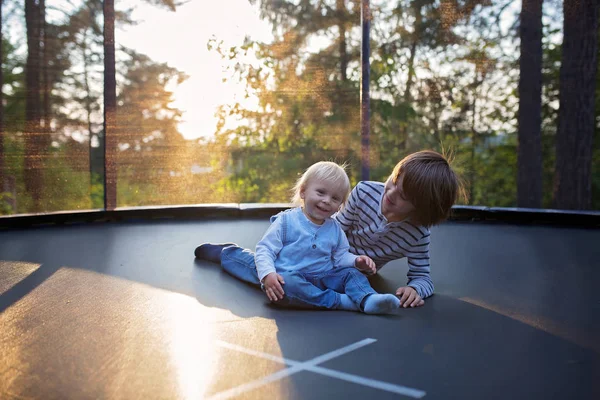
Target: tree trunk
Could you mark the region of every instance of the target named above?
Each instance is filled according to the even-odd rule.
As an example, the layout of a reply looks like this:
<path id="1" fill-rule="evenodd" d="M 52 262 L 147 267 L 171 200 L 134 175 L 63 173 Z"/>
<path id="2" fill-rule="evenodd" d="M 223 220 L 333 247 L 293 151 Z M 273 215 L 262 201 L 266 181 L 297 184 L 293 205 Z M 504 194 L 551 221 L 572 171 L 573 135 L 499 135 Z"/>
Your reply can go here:
<path id="1" fill-rule="evenodd" d="M 32 201 L 30 212 L 41 212 L 42 166 L 40 159 L 40 140 L 41 136 L 40 119 L 40 10 L 35 0 L 25 0 L 25 13 L 28 51 L 25 72 L 26 76 L 25 127 L 25 147 L 24 176 L 26 192 L 31 195 Z"/>
<path id="2" fill-rule="evenodd" d="M 0 195 L 4 192 L 5 188 L 5 174 L 6 176 L 5 167 L 4 140 L 4 113 L 3 92 L 2 90 L 4 81 L 3 70 L 3 64 L 2 62 L 4 58 L 3 51 L 3 35 L 2 12 L 3 0 L 0 0 Z M 2 201 L 1 195 L 0 197 L 0 201 Z"/>
<path id="3" fill-rule="evenodd" d="M 411 37 L 410 54 L 408 62 L 408 71 L 407 82 L 403 96 L 405 102 L 409 102 L 412 100 L 411 91 L 415 73 L 414 63 L 415 61 L 420 34 L 422 27 L 422 8 L 423 4 L 419 1 L 414 1 L 411 6 L 413 9 L 415 21 Z"/>
<path id="4" fill-rule="evenodd" d="M 115 19 L 114 0 L 104 0 L 103 10 L 104 16 L 104 128 L 104 149 L 105 163 L 104 188 L 105 210 L 115 210 L 117 203 L 117 139 L 116 134 L 117 130 L 116 111 L 116 78 L 115 55 L 115 32 L 114 25 Z"/>
<path id="5" fill-rule="evenodd" d="M 47 28 L 47 23 L 45 19 L 46 11 L 45 0 L 40 0 L 40 25 L 42 30 L 41 39 L 42 49 L 41 47 L 42 68 L 43 96 L 42 100 L 43 104 L 42 111 L 42 116 L 41 120 L 43 124 L 42 134 L 40 142 L 43 151 L 46 152 L 50 144 L 50 119 L 51 121 L 50 112 L 50 86 L 48 70 L 49 70 L 49 60 Z"/>
<path id="6" fill-rule="evenodd" d="M 336 9 L 338 18 L 339 40 L 340 64 L 340 74 L 342 83 L 347 81 L 348 54 L 347 56 L 346 28 L 346 16 L 347 12 L 344 0 L 336 0 Z"/>
<path id="7" fill-rule="evenodd" d="M 410 50 L 410 54 L 408 64 L 408 73 L 407 82 L 403 96 L 405 102 L 408 102 L 412 100 L 412 97 L 410 92 L 411 90 L 415 73 L 414 66 L 414 62 L 416 55 L 418 38 L 415 36 L 411 44 Z"/>
<path id="8" fill-rule="evenodd" d="M 412 100 L 411 91 L 415 76 L 415 70 L 414 65 L 420 36 L 422 21 L 422 2 L 418 1 L 414 1 L 411 6 L 412 6 L 414 13 L 415 21 L 411 37 L 410 52 L 408 63 L 408 71 L 406 87 L 402 96 L 402 101 L 408 105 Z M 400 128 L 398 134 L 401 138 L 402 142 L 401 149 L 405 151 L 409 148 L 408 120 L 406 119 L 400 124 Z"/>
<path id="9" fill-rule="evenodd" d="M 469 188 L 469 205 L 473 205 L 473 200 L 475 197 L 475 192 L 476 172 L 475 163 L 476 147 L 479 141 L 478 135 L 476 129 L 477 96 L 477 91 L 479 84 L 476 80 L 475 85 L 475 96 L 473 100 L 472 108 L 471 131 L 471 144 L 470 161 Z"/>
<path id="10" fill-rule="evenodd" d="M 89 155 L 88 153 L 89 163 L 90 185 L 89 189 L 91 197 L 93 182 L 94 166 L 94 152 L 92 144 L 94 134 L 92 125 L 92 102 L 93 102 L 90 84 L 89 72 L 88 71 L 92 63 L 89 59 L 88 54 L 87 42 L 88 38 L 88 31 L 86 28 L 83 32 L 83 37 L 81 45 L 82 51 L 84 85 L 86 96 L 85 98 L 86 120 L 88 128 L 88 136 L 89 140 L 88 147 Z"/>
<path id="11" fill-rule="evenodd" d="M 542 160 L 541 137 L 541 102 L 542 80 L 542 6 L 543 0 L 523 0 L 520 21 L 520 34 L 521 44 L 519 90 L 518 140 L 517 207 L 538 208 L 542 207 Z"/>
<path id="12" fill-rule="evenodd" d="M 564 34 L 560 75 L 560 83 L 558 127 L 556 145 L 556 165 L 554 179 L 554 207 L 561 209 L 576 209 L 585 210 L 591 208 L 591 188 L 592 146 L 595 118 L 595 94 L 597 67 L 598 23 L 600 3 L 596 0 L 564 0 Z"/>

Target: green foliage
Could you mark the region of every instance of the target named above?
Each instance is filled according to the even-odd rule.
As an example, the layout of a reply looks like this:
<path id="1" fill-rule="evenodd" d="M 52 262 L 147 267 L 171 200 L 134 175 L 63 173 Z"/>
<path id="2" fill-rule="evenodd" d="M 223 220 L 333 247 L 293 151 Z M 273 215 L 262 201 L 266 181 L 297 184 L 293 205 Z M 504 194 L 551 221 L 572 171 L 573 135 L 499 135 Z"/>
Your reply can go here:
<path id="1" fill-rule="evenodd" d="M 501 29 L 500 22 L 508 16 L 504 5 L 484 1 L 445 3 L 415 0 L 393 2 L 371 2 L 375 17 L 372 21 L 370 179 L 385 180 L 398 161 L 411 152 L 426 148 L 454 154 L 453 166 L 463 178 L 469 197 L 466 203 L 490 206 L 516 206 L 517 145 L 516 138 L 517 120 L 518 49 L 516 24 L 508 32 Z M 353 181 L 360 170 L 361 139 L 357 103 L 360 72 L 358 60 L 360 42 L 349 40 L 352 27 L 358 27 L 359 2 L 339 2 L 335 3 L 256 0 L 264 18 L 271 23 L 276 39 L 274 44 L 248 42 L 243 48 L 213 48 L 235 63 L 233 78 L 247 84 L 249 94 L 259 96 L 262 109 L 249 111 L 237 106 L 224 108 L 217 140 L 224 145 L 235 145 L 234 162 L 243 167 L 232 170 L 232 175 L 220 182 L 219 191 L 233 191 L 241 201 L 263 201 L 265 195 L 293 185 L 293 163 L 284 164 L 294 152 L 321 149 L 333 149 L 352 163 Z M 559 14 L 551 3 L 548 22 L 545 26 L 543 73 L 544 78 L 542 142 L 543 164 L 543 206 L 550 207 L 552 199 L 559 72 L 561 51 L 556 39 Z M 256 51 L 263 66 L 257 70 L 240 63 L 241 55 L 250 48 Z M 598 199 L 598 149 L 594 150 L 594 199 Z M 248 123 L 233 129 L 222 129 L 233 115 Z M 306 44 L 315 36 L 331 44 L 315 50 Z M 340 74 L 340 66 L 346 65 L 348 74 Z"/>
<path id="2" fill-rule="evenodd" d="M 246 42 L 233 47 L 212 39 L 208 47 L 221 55 L 229 75 L 222 78 L 244 85 L 247 98 L 258 98 L 257 105 L 225 104 L 220 109 L 216 136 L 208 140 L 185 141 L 178 130 L 182 112 L 172 106 L 172 87 L 187 79 L 186 75 L 165 63 L 157 62 L 133 49 L 117 48 L 118 98 L 118 207 L 231 202 L 288 202 L 296 179 L 310 164 L 320 160 L 345 161 L 353 185 L 361 179 L 360 78 L 360 0 L 331 1 L 303 0 L 250 0 L 273 27 L 274 43 Z M 493 206 L 516 206 L 517 145 L 516 128 L 518 67 L 517 29 L 502 30 L 499 23 L 511 20 L 504 3 L 483 1 L 372 0 L 371 89 L 370 180 L 386 180 L 396 163 L 411 152 L 428 148 L 451 154 L 454 167 L 464 179 L 469 197 L 465 204 Z M 50 70 L 52 130 L 41 152 L 44 156 L 42 202 L 45 211 L 103 208 L 104 200 L 102 160 L 89 161 L 92 144 L 103 146 L 103 52 L 101 2 L 90 1 L 72 2 L 73 9 L 66 13 L 64 23 L 48 24 L 52 40 L 48 42 Z M 5 174 L 13 179 L 17 208 L 11 209 L 12 194 L 0 193 L 0 213 L 27 213 L 34 203 L 24 183 L 24 58 L 17 38 L 5 39 L 3 60 L 5 113 Z M 543 206 L 550 207 L 552 200 L 561 46 L 555 38 L 560 33 L 556 19 L 544 26 L 542 130 L 543 171 Z M 593 154 L 593 209 L 600 210 L 600 130 L 596 130 Z M 173 11 L 180 3 L 170 0 L 145 0 L 149 3 Z M 117 24 L 133 23 L 129 9 L 117 13 Z M 597 86 L 596 115 L 600 115 L 600 82 Z M 554 10 L 556 3 L 544 6 Z"/>
<path id="3" fill-rule="evenodd" d="M 46 167 L 44 171 L 44 192 L 42 196 L 43 202 L 43 210 L 47 212 L 66 210 L 87 210 L 92 208 L 90 197 L 90 178 L 88 170 L 76 171 L 70 164 L 69 160 L 61 157 L 55 157 L 51 168 Z M 58 152 L 53 154 L 59 154 Z"/>
<path id="4" fill-rule="evenodd" d="M 497 145 L 477 152 L 474 166 L 476 179 L 471 196 L 470 204 L 477 205 L 487 205 L 492 204 L 499 207 L 516 207 L 516 181 L 517 159 L 516 145 L 513 138 L 512 144 Z"/>
<path id="5" fill-rule="evenodd" d="M 89 198 L 89 172 L 85 170 L 80 170 L 73 165 L 74 158 L 65 148 L 47 148 L 49 162 L 45 163 L 43 171 L 44 181 L 41 196 L 43 212 L 48 212 L 66 210 L 76 210 L 91 209 Z M 10 213 L 30 213 L 32 201 L 31 194 L 25 191 L 23 168 L 24 144 L 21 137 L 10 137 L 4 142 L 6 154 L 11 155 L 5 159 L 5 174 L 13 180 L 16 199 L 10 193 L 9 198 L 16 201 L 16 209 L 11 208 Z M 8 200 L 7 195 L 3 199 Z"/>
<path id="6" fill-rule="evenodd" d="M 13 207 L 12 207 L 11 203 L 12 199 L 13 201 L 12 194 L 8 192 L 0 192 L 0 215 L 10 215 L 14 213 Z"/>
<path id="7" fill-rule="evenodd" d="M 436 2 L 400 1 L 395 8 L 375 2 L 372 7 L 382 10 L 373 21 L 371 76 L 372 83 L 370 153 L 371 179 L 385 180 L 397 162 L 411 152 L 425 148 L 454 151 L 466 166 L 460 167 L 472 181 L 468 184 L 473 194 L 472 201 L 484 201 L 489 205 L 510 204 L 515 173 L 514 157 L 510 158 L 510 146 L 495 151 L 493 143 L 503 142 L 487 140 L 496 134 L 489 127 L 503 123 L 514 114 L 514 92 L 502 92 L 508 82 L 500 79 L 506 75 L 499 67 L 501 61 L 504 68 L 511 68 L 494 49 L 498 40 L 498 28 L 488 24 L 487 3 L 477 12 L 475 2 L 469 5 L 457 4 L 454 17 L 448 18 Z M 271 22 L 276 39 L 274 44 L 248 43 L 242 48 L 224 48 L 213 42 L 210 46 L 227 60 L 233 60 L 232 77 L 247 85 L 248 93 L 260 97 L 260 111 L 250 111 L 237 106 L 222 109 L 217 141 L 241 148 L 232 153 L 233 163 L 244 165 L 219 184 L 219 191 L 233 191 L 241 201 L 268 201 L 265 195 L 282 193 L 271 200 L 286 198 L 279 188 L 292 186 L 295 174 L 301 173 L 309 159 L 294 163 L 288 161 L 300 159 L 291 155 L 313 152 L 317 156 L 320 148 L 332 151 L 343 161 L 351 161 L 350 173 L 354 182 L 360 171 L 361 142 L 359 112 L 359 43 L 348 32 L 359 25 L 360 2 L 337 2 L 335 8 L 322 2 L 265 1 L 258 1 L 263 17 Z M 239 60 L 249 49 L 255 49 L 263 66 L 259 69 L 241 64 Z M 233 114 L 248 123 L 233 129 L 223 129 Z M 331 44 L 315 50 L 306 44 L 316 36 Z M 490 103 L 489 93 L 493 91 L 499 92 L 494 101 L 501 103 L 501 107 L 481 107 Z M 494 176 L 493 185 L 488 184 L 487 173 Z M 443 70 L 432 61 L 445 64 Z M 416 70 L 429 77 L 420 78 Z M 487 37 L 480 32 L 490 32 Z"/>
<path id="8" fill-rule="evenodd" d="M 215 188 L 220 194 L 229 193 L 235 194 L 231 201 L 238 202 L 260 203 L 269 202 L 289 202 L 292 194 L 290 191 L 302 172 L 315 162 L 322 160 L 331 160 L 343 162 L 337 157 L 335 151 L 329 151 L 324 149 L 316 150 L 314 145 L 307 145 L 303 147 L 295 145 L 291 150 L 274 151 L 267 149 L 259 150 L 255 148 L 246 148 L 233 152 L 230 167 L 232 174 L 216 183 Z M 349 170 L 349 175 L 353 176 L 353 172 Z"/>
<path id="9" fill-rule="evenodd" d="M 159 185 L 150 183 L 139 183 L 120 176 L 118 181 L 117 188 L 118 199 L 117 203 L 119 207 L 147 206 L 170 204 L 162 201 Z"/>
<path id="10" fill-rule="evenodd" d="M 99 209 L 104 208 L 104 188 L 103 175 L 96 173 L 92 173 L 91 186 L 90 191 L 91 209 Z"/>
<path id="11" fill-rule="evenodd" d="M 45 44 L 48 66 L 39 65 L 40 79 L 50 87 L 49 110 L 52 121 L 51 132 L 45 133 L 34 156 L 43 159 L 41 167 L 27 173 L 39 176 L 43 183 L 39 194 L 42 212 L 99 208 L 104 207 L 103 159 L 90 157 L 94 140 L 101 147 L 104 141 L 103 122 L 103 55 L 102 2 L 84 0 L 61 5 L 59 22 L 46 23 L 47 39 Z M 172 93 L 169 89 L 187 79 L 185 75 L 164 63 L 158 63 L 135 51 L 117 48 L 119 81 L 120 120 L 118 161 L 123 176 L 119 183 L 118 198 L 127 206 L 151 204 L 170 204 L 187 200 L 184 196 L 187 176 L 194 152 L 183 139 L 176 128 L 182 113 L 171 106 Z M 20 43 L 25 39 L 12 34 L 9 41 L 4 35 L 4 61 L 3 59 L 5 114 L 3 172 L 14 184 L 16 210 L 5 209 L 5 194 L 0 202 L 3 212 L 18 213 L 32 212 L 33 195 L 25 190 L 24 162 L 25 152 L 25 102 L 25 58 Z M 171 0 L 147 0 L 148 3 L 174 10 L 181 3 Z M 133 23 L 129 10 L 116 13 L 119 25 Z M 12 15 L 12 23 L 23 24 L 22 20 Z"/>

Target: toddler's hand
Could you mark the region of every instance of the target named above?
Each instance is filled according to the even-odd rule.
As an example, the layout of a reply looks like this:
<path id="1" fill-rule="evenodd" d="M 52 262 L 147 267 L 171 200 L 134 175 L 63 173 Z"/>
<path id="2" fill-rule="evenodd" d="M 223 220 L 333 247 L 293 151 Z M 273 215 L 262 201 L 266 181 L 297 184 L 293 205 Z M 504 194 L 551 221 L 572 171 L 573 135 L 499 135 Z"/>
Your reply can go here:
<path id="1" fill-rule="evenodd" d="M 355 259 L 355 267 L 362 272 L 367 275 L 372 275 L 376 274 L 377 271 L 376 266 L 374 262 L 370 257 L 363 255 L 360 256 Z"/>
<path id="2" fill-rule="evenodd" d="M 407 308 L 408 307 L 419 307 L 424 305 L 424 301 L 418 294 L 415 289 L 409 286 L 405 286 L 397 289 L 396 296 L 400 298 L 401 307 Z"/>
<path id="3" fill-rule="evenodd" d="M 284 291 L 282 285 L 285 284 L 284 280 L 282 276 L 276 273 L 269 273 L 263 280 L 264 290 L 266 294 L 270 301 L 275 301 L 283 299 Z"/>

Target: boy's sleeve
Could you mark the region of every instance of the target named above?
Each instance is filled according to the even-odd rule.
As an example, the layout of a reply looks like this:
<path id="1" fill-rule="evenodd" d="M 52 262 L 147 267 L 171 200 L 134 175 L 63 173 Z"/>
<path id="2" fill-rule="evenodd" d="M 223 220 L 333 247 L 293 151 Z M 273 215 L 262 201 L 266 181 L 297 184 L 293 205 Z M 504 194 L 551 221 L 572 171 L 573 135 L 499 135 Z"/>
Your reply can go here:
<path id="1" fill-rule="evenodd" d="M 348 200 L 342 209 L 333 216 L 339 223 L 341 227 L 344 232 L 348 231 L 351 227 L 353 222 L 357 221 L 357 204 L 359 200 L 358 196 L 358 189 L 360 182 L 353 189 L 350 194 Z"/>
<path id="2" fill-rule="evenodd" d="M 274 220 L 256 246 L 255 257 L 255 262 L 259 280 L 262 281 L 265 276 L 276 271 L 274 263 L 283 246 L 282 239 L 282 217 L 280 216 Z"/>
<path id="3" fill-rule="evenodd" d="M 421 240 L 421 245 L 419 253 L 412 253 L 407 254 L 407 259 L 409 268 L 407 273 L 408 281 L 407 285 L 415 289 L 421 298 L 425 299 L 433 294 L 434 290 L 434 286 L 430 276 L 429 249 L 429 235 Z"/>
<path id="4" fill-rule="evenodd" d="M 349 244 L 346 236 L 337 223 L 335 223 L 335 228 L 337 232 L 338 237 L 338 241 L 337 246 L 334 250 L 333 255 L 333 262 L 335 267 L 354 267 L 357 256 L 349 252 Z"/>

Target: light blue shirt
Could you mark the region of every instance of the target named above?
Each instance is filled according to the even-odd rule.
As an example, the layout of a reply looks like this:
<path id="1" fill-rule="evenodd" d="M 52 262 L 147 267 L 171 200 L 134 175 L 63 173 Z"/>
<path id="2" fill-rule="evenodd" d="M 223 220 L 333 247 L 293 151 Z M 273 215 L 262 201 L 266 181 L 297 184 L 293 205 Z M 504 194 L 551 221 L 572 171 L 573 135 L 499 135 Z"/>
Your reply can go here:
<path id="1" fill-rule="evenodd" d="M 317 274 L 341 267 L 354 267 L 357 256 L 350 253 L 348 241 L 338 222 L 330 218 L 324 221 L 323 225 L 318 225 L 310 221 L 304 214 L 301 207 L 290 209 L 271 217 L 271 225 L 256 246 L 255 261 L 259 278 L 261 282 L 266 275 L 273 272 L 301 271 L 304 273 Z"/>

